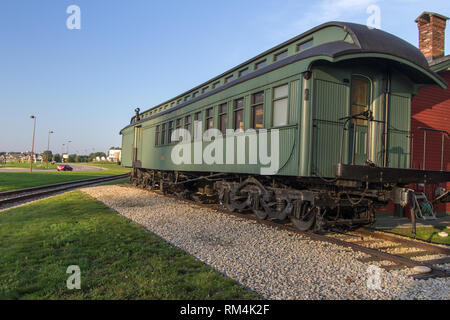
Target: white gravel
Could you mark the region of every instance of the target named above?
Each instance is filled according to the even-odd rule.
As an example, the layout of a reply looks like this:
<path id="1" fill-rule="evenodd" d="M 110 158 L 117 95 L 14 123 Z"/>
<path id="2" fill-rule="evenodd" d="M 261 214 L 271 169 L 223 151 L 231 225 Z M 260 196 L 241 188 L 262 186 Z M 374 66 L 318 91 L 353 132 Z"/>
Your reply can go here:
<path id="1" fill-rule="evenodd" d="M 271 228 L 249 221 L 150 192 L 127 186 L 99 186 L 82 190 L 101 201 L 122 215 L 142 225 L 150 231 L 254 291 L 264 298 L 273 299 L 449 299 L 449 279 L 414 280 L 409 276 L 412 271 L 408 269 L 388 272 L 380 268 L 380 288 L 370 289 L 367 284 L 370 275 L 366 272 L 371 265 L 386 265 L 383 261 L 364 263 L 357 260 L 367 255 L 332 244 L 309 240 L 296 234 Z"/>

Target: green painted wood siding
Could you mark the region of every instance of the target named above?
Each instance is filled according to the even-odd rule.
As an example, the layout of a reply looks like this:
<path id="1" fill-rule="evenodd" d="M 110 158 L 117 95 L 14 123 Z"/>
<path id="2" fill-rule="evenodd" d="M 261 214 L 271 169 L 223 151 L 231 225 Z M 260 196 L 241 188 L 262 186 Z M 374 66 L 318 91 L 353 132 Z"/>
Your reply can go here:
<path id="1" fill-rule="evenodd" d="M 389 159 L 388 166 L 395 168 L 410 168 L 410 129 L 411 107 L 411 97 L 402 95 L 391 94 L 389 113 L 389 144 L 388 149 Z"/>
<path id="2" fill-rule="evenodd" d="M 134 128 L 127 128 L 122 134 L 122 165 L 127 167 L 131 167 L 132 165 L 133 150 L 134 134 Z"/>
<path id="3" fill-rule="evenodd" d="M 340 142 L 343 125 L 338 119 L 348 116 L 349 112 L 349 87 L 345 84 L 319 79 L 314 79 L 313 112 L 313 157 L 312 174 L 323 177 L 334 177 L 334 167 L 339 161 Z M 344 143 L 348 140 L 347 133 L 344 137 Z M 344 151 L 344 160 L 347 160 L 346 153 Z M 343 146 L 347 146 L 346 142 Z"/>

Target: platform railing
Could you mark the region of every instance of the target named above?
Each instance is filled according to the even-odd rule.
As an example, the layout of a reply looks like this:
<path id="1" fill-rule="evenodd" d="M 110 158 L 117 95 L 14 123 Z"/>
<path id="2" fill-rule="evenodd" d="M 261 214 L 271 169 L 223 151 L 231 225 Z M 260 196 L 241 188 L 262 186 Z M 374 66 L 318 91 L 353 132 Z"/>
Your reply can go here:
<path id="1" fill-rule="evenodd" d="M 445 140 L 445 136 L 449 137 L 450 139 L 450 135 L 448 131 L 433 128 L 421 127 L 417 127 L 413 133 L 411 140 L 412 140 L 411 147 L 411 154 L 412 156 L 413 154 L 414 139 L 415 131 L 423 131 L 423 159 L 422 170 L 426 170 L 426 161 L 427 139 L 427 132 L 437 132 L 441 134 L 441 152 L 440 171 L 444 171 L 444 156 Z M 413 157 L 411 156 L 411 163 L 411 167 L 413 167 L 412 160 L 413 162 Z"/>

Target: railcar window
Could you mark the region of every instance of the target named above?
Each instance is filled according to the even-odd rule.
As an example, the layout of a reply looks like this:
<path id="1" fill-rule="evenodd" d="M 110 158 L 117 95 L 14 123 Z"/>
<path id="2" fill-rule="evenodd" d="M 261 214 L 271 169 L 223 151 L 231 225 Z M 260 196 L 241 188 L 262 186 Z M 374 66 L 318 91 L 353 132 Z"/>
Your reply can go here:
<path id="1" fill-rule="evenodd" d="M 191 133 L 191 116 L 189 115 L 185 117 L 185 123 L 184 128 L 187 132 Z M 183 141 L 188 137 L 184 136 L 183 136 Z"/>
<path id="2" fill-rule="evenodd" d="M 299 52 L 305 50 L 313 46 L 313 39 L 309 40 L 305 42 L 298 44 L 296 48 L 298 53 Z"/>
<path id="3" fill-rule="evenodd" d="M 236 130 L 240 130 L 238 129 L 244 130 L 244 98 L 239 98 L 241 99 L 236 99 L 234 102 L 234 129 Z"/>
<path id="4" fill-rule="evenodd" d="M 283 126 L 288 124 L 288 84 L 274 88 L 274 99 L 273 104 L 272 123 L 273 127 Z"/>
<path id="5" fill-rule="evenodd" d="M 206 110 L 206 130 L 210 129 L 214 127 L 214 109 L 212 108 L 210 108 Z"/>
<path id="6" fill-rule="evenodd" d="M 199 92 L 198 91 L 196 92 L 193 93 L 193 98 L 197 97 Z"/>
<path id="7" fill-rule="evenodd" d="M 249 71 L 249 68 L 246 68 L 242 70 L 239 72 L 239 77 L 241 77 L 247 75 Z"/>
<path id="8" fill-rule="evenodd" d="M 266 60 L 263 60 L 255 64 L 255 70 L 261 69 L 262 68 L 266 66 Z"/>
<path id="9" fill-rule="evenodd" d="M 181 104 L 182 100 L 183 99 L 179 99 L 177 102 L 177 104 Z"/>
<path id="10" fill-rule="evenodd" d="M 171 105 L 171 107 L 174 107 L 175 103 L 176 102 L 172 102 Z"/>
<path id="11" fill-rule="evenodd" d="M 194 121 L 196 122 L 200 122 L 200 124 L 195 124 L 194 129 L 194 139 L 199 140 L 197 139 L 201 139 L 202 135 L 202 124 L 201 126 L 202 118 L 202 111 L 195 113 L 194 117 Z"/>
<path id="12" fill-rule="evenodd" d="M 231 82 L 233 79 L 233 75 L 231 75 L 227 77 L 224 79 L 224 82 L 225 84 Z"/>
<path id="13" fill-rule="evenodd" d="M 190 98 L 189 94 L 188 97 L 187 95 L 184 99 L 184 101 L 188 101 Z"/>
<path id="14" fill-rule="evenodd" d="M 155 137 L 155 145 L 157 146 L 159 145 L 160 135 L 160 126 L 158 126 L 160 125 L 156 126 Z"/>
<path id="15" fill-rule="evenodd" d="M 252 95 L 252 104 L 251 108 L 252 112 L 252 128 L 255 129 L 262 129 L 263 127 L 263 116 L 264 96 L 264 92 L 259 92 Z"/>
<path id="16" fill-rule="evenodd" d="M 227 103 L 222 103 L 224 104 L 219 105 L 219 130 L 224 134 L 226 133 L 227 125 Z"/>
<path id="17" fill-rule="evenodd" d="M 369 84 L 367 80 L 361 79 L 352 79 L 352 115 L 356 115 L 366 111 L 369 109 Z M 359 119 L 352 119 L 353 123 L 360 125 L 367 125 L 367 120 Z"/>
<path id="18" fill-rule="evenodd" d="M 274 55 L 274 61 L 278 61 L 287 57 L 288 55 L 288 50 L 286 50 L 284 51 Z"/>
<path id="19" fill-rule="evenodd" d="M 202 89 L 202 94 L 203 94 L 209 91 L 209 86 Z"/>
<path id="20" fill-rule="evenodd" d="M 212 88 L 213 89 L 214 89 L 220 86 L 220 81 L 216 81 L 218 82 L 213 83 Z"/>
<path id="21" fill-rule="evenodd" d="M 170 121 L 168 125 L 168 143 L 169 145 L 172 141 L 173 124 L 173 121 Z"/>
<path id="22" fill-rule="evenodd" d="M 163 124 L 162 126 L 161 139 L 161 145 L 164 145 L 165 144 L 166 128 L 167 124 Z"/>

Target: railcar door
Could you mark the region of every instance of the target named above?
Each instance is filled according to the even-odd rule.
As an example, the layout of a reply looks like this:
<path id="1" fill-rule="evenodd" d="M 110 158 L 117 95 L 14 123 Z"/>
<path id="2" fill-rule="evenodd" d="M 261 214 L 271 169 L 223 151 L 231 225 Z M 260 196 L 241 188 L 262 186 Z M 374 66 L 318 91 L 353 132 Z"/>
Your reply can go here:
<path id="1" fill-rule="evenodd" d="M 364 164 L 368 158 L 368 137 L 369 129 L 367 120 L 356 118 L 358 119 L 352 119 L 349 132 L 349 158 L 352 164 Z M 368 78 L 361 76 L 353 76 L 351 86 L 351 115 L 355 116 L 364 112 L 370 110 L 371 92 L 371 85 Z"/>

